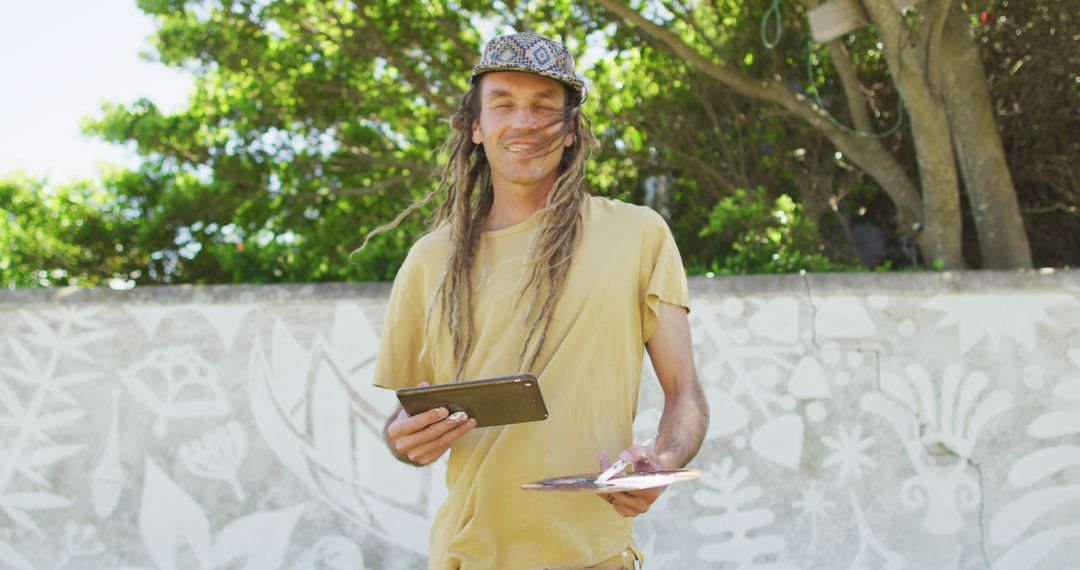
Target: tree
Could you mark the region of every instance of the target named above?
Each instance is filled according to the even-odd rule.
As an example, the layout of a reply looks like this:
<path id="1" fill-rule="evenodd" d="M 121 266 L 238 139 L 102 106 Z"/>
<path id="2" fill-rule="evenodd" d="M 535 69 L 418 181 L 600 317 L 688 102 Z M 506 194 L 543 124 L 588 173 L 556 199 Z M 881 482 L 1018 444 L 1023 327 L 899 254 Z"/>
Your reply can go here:
<path id="1" fill-rule="evenodd" d="M 139 240 L 159 255 L 145 279 L 162 282 L 238 282 L 391 279 L 422 224 L 413 219 L 398 232 L 382 237 L 352 263 L 347 262 L 364 235 L 429 188 L 436 161 L 434 150 L 448 131 L 442 121 L 453 103 L 445 94 L 461 90 L 468 77 L 460 74 L 479 43 L 464 14 L 432 5 L 421 19 L 405 12 L 414 7 L 287 1 L 263 2 L 226 0 L 220 3 L 144 1 L 139 6 L 158 17 L 157 56 L 165 64 L 189 67 L 197 76 L 187 109 L 166 116 L 150 101 L 106 107 L 104 117 L 89 124 L 89 131 L 114 142 L 133 142 L 145 160 L 139 170 L 113 181 L 113 188 L 140 214 Z"/>
<path id="2" fill-rule="evenodd" d="M 124 281 L 139 277 L 145 253 L 126 239 L 133 222 L 111 195 L 98 184 L 83 181 L 48 189 L 45 181 L 21 174 L 0 178 L 0 287 L 8 288 L 34 286 L 100 286 L 113 279 Z"/>
<path id="3" fill-rule="evenodd" d="M 295 0 L 142 0 L 139 6 L 159 19 L 153 55 L 164 64 L 190 68 L 197 77 L 187 108 L 167 115 L 149 101 L 107 106 L 87 130 L 113 142 L 134 144 L 144 159 L 139 169 L 111 174 L 101 183 L 134 222 L 128 227 L 146 262 L 138 282 L 231 282 L 385 280 L 393 277 L 408 247 L 423 230 L 422 213 L 397 231 L 380 236 L 360 255 L 350 256 L 365 234 L 431 188 L 449 114 L 465 87 L 482 40 L 494 32 L 533 30 L 562 39 L 580 60 L 592 60 L 593 97 L 585 104 L 603 144 L 589 168 L 590 183 L 598 193 L 652 205 L 667 216 L 691 269 L 731 266 L 721 259 L 736 254 L 725 230 L 700 236 L 720 204 L 725 212 L 741 205 L 729 199 L 742 190 L 768 206 L 792 196 L 802 206 L 790 211 L 817 224 L 817 232 L 795 222 L 786 260 L 826 254 L 833 263 L 874 265 L 881 259 L 911 259 L 917 241 L 927 264 L 961 265 L 961 212 L 985 229 L 989 222 L 960 199 L 961 154 L 942 160 L 953 148 L 917 129 L 910 110 L 919 93 L 929 94 L 928 116 L 945 109 L 944 123 L 919 119 L 954 139 L 941 75 L 932 84 L 929 71 L 891 82 L 890 72 L 923 43 L 889 56 L 885 26 L 848 35 L 817 49 L 806 74 L 807 4 L 781 3 L 785 34 L 774 50 L 763 49 L 759 30 L 764 6 L 739 0 L 698 3 L 693 10 L 672 3 L 648 3 L 649 13 L 609 1 L 610 7 L 568 0 L 545 3 L 417 2 L 319 2 Z M 928 22 L 941 22 L 942 46 L 950 29 L 927 9 L 940 0 L 895 15 L 903 30 L 927 29 Z M 740 238 L 769 237 L 770 224 L 749 224 Z M 866 233 L 893 249 L 866 257 Z M 871 139 L 857 134 L 897 126 L 897 132 Z M 825 111 L 846 112 L 853 129 L 842 126 Z M 811 247 L 806 237 L 821 236 L 821 245 Z M 1011 43 L 1010 58 L 1026 49 Z"/>
<path id="4" fill-rule="evenodd" d="M 871 132 L 872 126 L 851 57 L 841 39 L 832 39 L 826 44 L 843 85 L 849 115 L 858 132 L 843 128 L 827 118 L 824 110 L 777 77 L 754 77 L 724 59 L 722 22 L 725 14 L 737 14 L 744 4 L 734 1 L 684 5 L 663 1 L 664 13 L 645 14 L 642 6 L 632 6 L 621 0 L 599 0 L 612 15 L 631 24 L 676 57 L 736 94 L 775 106 L 817 130 L 876 181 L 896 206 L 897 226 L 910 229 L 924 254 L 947 268 L 965 267 L 961 243 L 960 171 L 974 215 L 985 267 L 1031 267 L 1030 249 L 991 108 L 977 49 L 970 36 L 970 19 L 956 1 L 936 0 L 901 13 L 889 0 L 852 1 L 844 3 L 861 12 L 874 27 L 882 55 L 907 112 L 918 169 L 918 185 L 910 177 L 901 160 L 878 139 L 859 136 L 859 132 Z M 795 8 L 796 15 L 819 6 L 808 0 Z"/>
<path id="5" fill-rule="evenodd" d="M 1080 23 L 1073 4 L 1064 0 L 1016 2 L 993 0 L 978 15 L 978 38 L 996 116 L 1001 129 L 1006 155 L 1019 198 L 1034 253 L 1039 264 L 1046 266 L 1076 266 L 1080 261 L 1080 140 L 1075 134 L 1080 127 L 1080 43 L 1075 39 L 1080 32 Z"/>

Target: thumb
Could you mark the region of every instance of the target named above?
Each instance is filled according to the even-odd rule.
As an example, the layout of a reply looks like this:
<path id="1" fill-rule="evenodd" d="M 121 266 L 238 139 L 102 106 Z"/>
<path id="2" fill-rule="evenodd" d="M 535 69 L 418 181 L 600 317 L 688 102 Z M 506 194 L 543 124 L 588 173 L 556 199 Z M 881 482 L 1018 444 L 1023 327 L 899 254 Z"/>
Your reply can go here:
<path id="1" fill-rule="evenodd" d="M 601 450 L 599 456 L 599 460 L 600 470 L 603 471 L 610 467 L 611 463 L 608 455 L 605 450 Z"/>

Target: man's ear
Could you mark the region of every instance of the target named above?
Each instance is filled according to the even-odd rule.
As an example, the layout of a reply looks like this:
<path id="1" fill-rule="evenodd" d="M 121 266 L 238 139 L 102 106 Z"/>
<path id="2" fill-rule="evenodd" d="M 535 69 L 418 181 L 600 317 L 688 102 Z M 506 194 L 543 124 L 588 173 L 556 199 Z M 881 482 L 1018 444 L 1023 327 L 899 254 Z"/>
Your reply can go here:
<path id="1" fill-rule="evenodd" d="M 472 139 L 473 143 L 479 145 L 483 143 L 482 133 L 480 130 L 478 122 L 474 120 L 472 124 Z"/>
<path id="2" fill-rule="evenodd" d="M 563 145 L 567 148 L 573 145 L 575 137 L 573 133 L 569 133 L 565 135 Z"/>

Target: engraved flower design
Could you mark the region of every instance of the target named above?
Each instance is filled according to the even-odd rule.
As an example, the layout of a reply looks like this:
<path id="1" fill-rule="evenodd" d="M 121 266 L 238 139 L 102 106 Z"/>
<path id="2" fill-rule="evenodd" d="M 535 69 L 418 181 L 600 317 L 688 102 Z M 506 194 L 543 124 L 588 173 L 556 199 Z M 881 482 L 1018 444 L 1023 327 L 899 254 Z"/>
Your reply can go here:
<path id="1" fill-rule="evenodd" d="M 809 549 L 809 554 L 815 554 L 818 535 L 818 519 L 836 506 L 836 502 L 826 499 L 824 490 L 818 488 L 816 481 L 811 481 L 808 487 L 801 487 L 801 498 L 792 504 L 800 510 L 800 518 L 810 517 L 811 531 L 811 539 Z"/>
<path id="2" fill-rule="evenodd" d="M 821 438 L 822 443 L 832 451 L 823 462 L 823 467 L 839 466 L 839 483 L 846 481 L 849 475 L 861 481 L 863 467 L 870 469 L 876 468 L 877 462 L 866 453 L 876 441 L 873 437 L 862 438 L 862 426 L 856 426 L 849 432 L 844 425 L 839 425 L 836 438 L 826 436 Z"/>

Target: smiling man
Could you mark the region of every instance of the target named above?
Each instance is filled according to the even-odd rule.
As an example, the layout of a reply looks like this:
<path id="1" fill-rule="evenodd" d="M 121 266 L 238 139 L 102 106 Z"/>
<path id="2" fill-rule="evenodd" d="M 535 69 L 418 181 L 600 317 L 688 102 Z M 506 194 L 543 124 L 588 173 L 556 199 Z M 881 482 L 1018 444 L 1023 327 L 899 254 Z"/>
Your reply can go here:
<path id="1" fill-rule="evenodd" d="M 647 511 L 663 489 L 595 495 L 522 492 L 523 482 L 606 468 L 610 449 L 641 471 L 681 468 L 697 453 L 708 422 L 708 409 L 695 373 L 687 313 L 687 284 L 676 245 L 664 220 L 650 209 L 589 195 L 585 174 L 587 150 L 596 143 L 580 110 L 586 89 L 564 45 L 530 33 L 496 37 L 486 47 L 472 74 L 472 84 L 453 117 L 448 161 L 439 187 L 378 232 L 394 227 L 404 216 L 430 200 L 440 199 L 432 230 L 414 245 L 395 280 L 376 367 L 375 385 L 393 389 L 530 372 L 538 378 L 551 416 L 545 421 L 475 429 L 474 419 L 454 417 L 444 407 L 410 416 L 398 407 L 389 415 L 384 435 L 396 458 L 422 467 L 449 453 L 448 498 L 436 515 L 430 541 L 429 568 L 436 570 L 594 568 L 637 568 L 643 559 L 632 537 L 631 518 Z M 632 429 L 646 348 L 666 398 L 655 448 L 632 444 Z"/>

